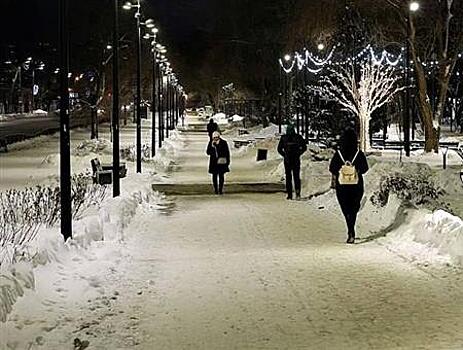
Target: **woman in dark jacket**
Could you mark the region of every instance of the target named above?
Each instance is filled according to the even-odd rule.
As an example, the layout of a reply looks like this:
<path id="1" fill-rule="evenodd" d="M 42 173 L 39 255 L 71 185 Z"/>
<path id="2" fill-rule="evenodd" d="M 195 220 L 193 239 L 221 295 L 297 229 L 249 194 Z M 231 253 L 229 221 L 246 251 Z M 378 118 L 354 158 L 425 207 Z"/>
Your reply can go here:
<path id="1" fill-rule="evenodd" d="M 224 174 L 230 171 L 229 167 L 230 163 L 230 154 L 228 144 L 225 140 L 220 137 L 220 133 L 218 131 L 214 131 L 212 135 L 212 139 L 209 141 L 206 152 L 210 157 L 209 162 L 209 167 L 208 171 L 212 176 L 213 183 L 214 189 L 216 194 L 223 194 L 224 178 L 225 178 Z"/>
<path id="2" fill-rule="evenodd" d="M 333 179 L 331 187 L 335 187 L 337 198 L 346 221 L 348 232 L 348 236 L 347 243 L 353 244 L 355 240 L 355 226 L 357 215 L 360 209 L 360 205 L 364 190 L 363 176 L 368 170 L 368 164 L 365 155 L 358 147 L 358 141 L 356 132 L 352 129 L 347 129 L 342 136 L 340 146 L 332 158 L 329 169 L 332 174 Z M 351 162 L 355 168 L 358 175 L 358 182 L 355 184 L 339 184 L 339 176 L 341 168 L 347 162 Z"/>

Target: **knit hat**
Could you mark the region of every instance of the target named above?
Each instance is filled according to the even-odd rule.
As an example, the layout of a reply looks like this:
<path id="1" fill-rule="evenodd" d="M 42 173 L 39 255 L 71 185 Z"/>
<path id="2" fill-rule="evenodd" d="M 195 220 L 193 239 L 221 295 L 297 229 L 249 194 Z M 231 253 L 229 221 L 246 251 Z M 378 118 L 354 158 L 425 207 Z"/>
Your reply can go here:
<path id="1" fill-rule="evenodd" d="M 219 139 L 221 135 L 218 131 L 214 131 L 212 134 L 212 138 L 219 137 Z"/>
<path id="2" fill-rule="evenodd" d="M 295 132 L 295 130 L 294 125 L 290 124 L 289 123 L 286 127 L 286 134 L 289 135 L 294 134 Z"/>

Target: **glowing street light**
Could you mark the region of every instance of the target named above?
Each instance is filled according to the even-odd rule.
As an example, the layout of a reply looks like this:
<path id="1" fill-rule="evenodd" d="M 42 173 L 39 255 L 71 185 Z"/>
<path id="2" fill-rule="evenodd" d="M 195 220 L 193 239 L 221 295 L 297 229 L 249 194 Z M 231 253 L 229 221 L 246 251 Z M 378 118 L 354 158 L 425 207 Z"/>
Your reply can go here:
<path id="1" fill-rule="evenodd" d="M 418 2 L 417 1 L 413 1 L 409 4 L 409 8 L 411 12 L 415 12 L 418 11 L 420 6 Z"/>
<path id="2" fill-rule="evenodd" d="M 284 56 L 284 60 L 287 61 L 291 60 L 291 55 L 287 54 Z"/>
<path id="3" fill-rule="evenodd" d="M 319 43 L 317 46 L 317 49 L 320 51 L 324 50 L 325 47 L 323 43 Z"/>

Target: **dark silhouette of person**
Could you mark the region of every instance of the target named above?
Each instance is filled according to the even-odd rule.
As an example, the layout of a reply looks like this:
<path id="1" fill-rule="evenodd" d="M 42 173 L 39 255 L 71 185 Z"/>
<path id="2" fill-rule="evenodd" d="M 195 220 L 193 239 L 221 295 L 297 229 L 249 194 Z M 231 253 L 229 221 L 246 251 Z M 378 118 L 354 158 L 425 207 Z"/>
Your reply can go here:
<path id="1" fill-rule="evenodd" d="M 213 132 L 218 131 L 218 125 L 214 120 L 213 118 L 210 118 L 209 123 L 207 125 L 207 131 L 209 135 L 209 138 L 211 141 Z"/>
<path id="2" fill-rule="evenodd" d="M 229 167 L 230 163 L 230 153 L 227 141 L 221 138 L 219 131 L 215 131 L 212 133 L 212 137 L 207 146 L 206 154 L 209 155 L 209 166 L 208 171 L 212 176 L 213 185 L 215 193 L 221 195 L 223 194 L 223 190 L 225 178 L 225 173 L 230 171 Z"/>
<path id="3" fill-rule="evenodd" d="M 347 233 L 348 237 L 347 242 L 351 244 L 355 242 L 356 233 L 355 228 L 356 221 L 364 191 L 364 185 L 363 176 L 368 170 L 368 163 L 365 155 L 358 147 L 358 142 L 357 133 L 352 129 L 346 129 L 340 140 L 341 142 L 330 163 L 329 169 L 332 174 L 332 187 L 335 188 L 338 201 L 345 219 L 348 231 Z M 342 167 L 347 162 L 352 163 L 356 170 L 358 181 L 356 184 L 339 184 L 340 171 Z"/>
<path id="4" fill-rule="evenodd" d="M 300 168 L 300 157 L 307 149 L 306 143 L 302 136 L 296 133 L 294 126 L 290 124 L 286 129 L 286 134 L 282 136 L 277 149 L 280 155 L 284 157 L 285 176 L 286 182 L 287 199 L 291 200 L 293 197 L 293 192 L 292 179 L 294 179 L 294 185 L 297 199 L 299 199 L 301 191 Z"/>

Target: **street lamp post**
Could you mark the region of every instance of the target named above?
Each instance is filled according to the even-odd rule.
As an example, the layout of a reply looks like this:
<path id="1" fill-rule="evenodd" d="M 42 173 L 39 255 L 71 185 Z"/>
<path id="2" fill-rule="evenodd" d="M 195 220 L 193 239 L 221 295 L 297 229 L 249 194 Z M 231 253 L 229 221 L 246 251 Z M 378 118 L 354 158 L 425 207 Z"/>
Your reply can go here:
<path id="1" fill-rule="evenodd" d="M 118 25 L 119 27 L 118 18 L 118 0 L 114 0 L 113 17 L 113 45 L 112 70 L 113 74 L 112 81 L 112 96 L 113 100 L 112 117 L 113 163 L 112 171 L 113 183 L 113 197 L 116 197 L 120 195 L 120 152 L 119 129 L 120 124 L 119 119 L 120 110 L 119 95 L 119 38 Z"/>
<path id="2" fill-rule="evenodd" d="M 417 12 L 419 8 L 419 4 L 416 0 L 409 3 L 409 7 L 406 18 L 406 27 L 407 32 L 406 47 L 405 77 L 406 90 L 405 101 L 405 109 L 403 125 L 404 131 L 404 149 L 406 156 L 410 156 L 410 54 L 411 18 L 412 13 Z"/>
<path id="3" fill-rule="evenodd" d="M 288 74 L 285 74 L 284 79 L 284 94 L 285 112 L 285 120 L 287 123 L 289 116 L 289 112 L 288 93 Z M 291 58 L 292 57 L 288 54 L 287 54 L 284 56 L 284 60 L 288 62 Z"/>
<path id="4" fill-rule="evenodd" d="M 282 131 L 281 129 L 282 121 L 282 93 L 281 89 L 282 79 L 282 69 L 280 65 L 279 66 L 279 71 L 278 90 L 278 131 L 280 135 Z"/>
<path id="5" fill-rule="evenodd" d="M 71 171 L 70 148 L 70 132 L 69 128 L 70 124 L 69 111 L 69 82 L 68 78 L 69 64 L 69 42 L 68 19 L 68 0 L 60 0 L 60 14 L 59 18 L 60 30 L 60 93 L 60 178 L 61 232 L 65 241 L 72 237 L 72 213 L 71 190 Z"/>
<path id="6" fill-rule="evenodd" d="M 166 134 L 166 138 L 169 138 L 170 121 L 169 119 L 170 115 L 169 108 L 169 99 L 170 79 L 170 75 L 168 71 L 167 70 L 166 79 L 165 98 L 165 104 L 166 114 L 165 119 L 166 125 L 165 130 Z"/>
<path id="7" fill-rule="evenodd" d="M 163 122 L 162 113 L 163 113 L 162 108 L 162 89 L 163 79 L 161 67 L 162 62 L 158 62 L 157 69 L 157 78 L 158 82 L 157 83 L 158 87 L 157 91 L 158 103 L 158 147 L 160 148 L 162 147 L 163 137 L 163 125 L 162 120 Z M 160 55 L 161 60 L 159 61 L 163 60 L 162 59 Z"/>
<path id="8" fill-rule="evenodd" d="M 141 52 L 142 48 L 141 41 L 141 27 L 142 25 L 150 28 L 154 27 L 153 20 L 149 19 L 144 22 L 141 22 L 141 9 L 140 0 L 137 0 L 137 4 L 133 4 L 130 2 L 126 2 L 123 7 L 124 9 L 129 10 L 136 7 L 135 19 L 136 17 L 137 35 L 137 64 L 136 77 L 137 75 L 136 84 L 136 96 L 135 100 L 136 108 L 136 168 L 137 173 L 141 173 L 141 57 L 142 53 Z"/>
<path id="9" fill-rule="evenodd" d="M 151 45 L 152 45 L 152 94 L 152 138 L 151 143 L 152 157 L 154 157 L 156 153 L 156 112 L 157 102 L 156 104 L 157 98 L 157 68 L 158 64 L 157 62 L 156 35 L 158 32 L 157 28 L 153 27 L 151 31 L 154 34 L 145 34 L 144 37 L 146 39 L 152 39 Z"/>

